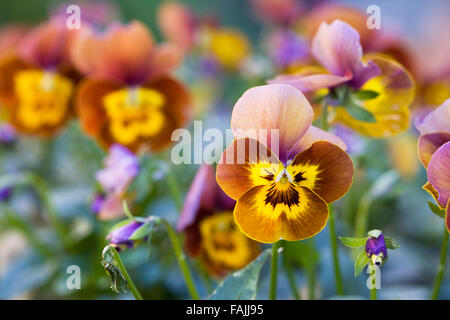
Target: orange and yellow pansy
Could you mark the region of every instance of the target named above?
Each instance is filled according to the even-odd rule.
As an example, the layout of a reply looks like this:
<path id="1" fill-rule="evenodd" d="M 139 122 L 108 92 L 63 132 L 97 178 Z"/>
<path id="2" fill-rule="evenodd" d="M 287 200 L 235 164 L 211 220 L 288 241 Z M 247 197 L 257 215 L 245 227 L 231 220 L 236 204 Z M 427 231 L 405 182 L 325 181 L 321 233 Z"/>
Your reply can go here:
<path id="1" fill-rule="evenodd" d="M 99 35 L 93 30 L 86 30 L 77 39 L 71 52 L 75 64 L 87 77 L 80 85 L 76 98 L 76 108 L 84 130 L 105 146 L 117 142 L 135 151 L 142 147 L 157 151 L 169 145 L 172 131 L 184 125 L 191 116 L 191 111 L 188 93 L 182 85 L 167 74 L 179 63 L 181 56 L 180 51 L 170 44 L 154 45 L 152 36 L 141 22 L 133 22 L 128 25 L 113 25 L 103 34 Z"/>
<path id="2" fill-rule="evenodd" d="M 16 49 L 8 52 L 0 60 L 0 101 L 7 114 L 7 120 L 20 132 L 47 136 L 55 133 L 61 128 L 72 113 L 72 97 L 75 85 L 75 79 L 68 55 L 70 45 L 75 33 L 56 21 L 51 20 L 38 26 L 26 35 Z"/>
<path id="3" fill-rule="evenodd" d="M 328 204 L 342 197 L 351 186 L 353 174 L 353 163 L 344 150 L 346 145 L 337 137 L 311 125 L 313 116 L 312 107 L 300 91 L 290 85 L 277 85 L 258 86 L 250 89 L 239 99 L 234 108 L 231 125 L 236 138 L 224 152 L 218 165 L 216 178 L 222 189 L 237 202 L 234 212 L 236 223 L 245 234 L 254 240 L 265 243 L 272 243 L 282 239 L 293 241 L 312 237 L 325 227 L 328 217 Z M 251 132 L 265 132 L 256 136 Z"/>

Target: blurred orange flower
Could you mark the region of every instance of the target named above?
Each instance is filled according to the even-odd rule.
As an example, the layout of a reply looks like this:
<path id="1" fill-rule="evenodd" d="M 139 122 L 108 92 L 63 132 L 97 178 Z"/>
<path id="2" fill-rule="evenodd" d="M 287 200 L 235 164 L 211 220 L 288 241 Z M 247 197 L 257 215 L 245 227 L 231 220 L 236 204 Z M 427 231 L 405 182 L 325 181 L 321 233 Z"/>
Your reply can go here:
<path id="1" fill-rule="evenodd" d="M 24 133 L 49 136 L 57 132 L 65 123 L 72 111 L 71 99 L 76 78 L 73 73 L 68 53 L 70 45 L 76 33 L 68 29 L 62 24 L 53 21 L 49 21 L 37 26 L 22 38 L 23 31 L 16 30 L 12 43 L 22 42 L 15 49 L 9 50 L 0 58 L 0 102 L 6 110 L 8 121 L 18 130 Z"/>
<path id="2" fill-rule="evenodd" d="M 86 29 L 75 41 L 72 53 L 74 64 L 88 77 L 80 85 L 76 97 L 76 109 L 85 132 L 93 137 L 105 147 L 117 142 L 135 151 L 144 146 L 153 151 L 161 150 L 171 143 L 171 134 L 174 129 L 184 126 L 191 116 L 191 110 L 188 93 L 182 84 L 168 75 L 171 70 L 178 65 L 182 57 L 180 50 L 172 44 L 155 45 L 152 35 L 142 23 L 135 21 L 127 25 L 113 24 L 102 34 L 98 34 L 92 29 Z"/>

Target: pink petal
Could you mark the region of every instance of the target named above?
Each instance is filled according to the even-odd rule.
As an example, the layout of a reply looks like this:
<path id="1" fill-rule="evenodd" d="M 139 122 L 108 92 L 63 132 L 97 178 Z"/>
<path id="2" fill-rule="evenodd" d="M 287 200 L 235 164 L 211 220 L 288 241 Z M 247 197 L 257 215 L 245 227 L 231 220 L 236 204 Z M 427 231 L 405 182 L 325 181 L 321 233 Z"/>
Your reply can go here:
<path id="1" fill-rule="evenodd" d="M 297 88 L 303 92 L 315 91 L 322 88 L 326 88 L 333 87 L 348 81 L 353 77 L 349 76 L 342 76 L 327 74 L 314 74 L 302 76 L 303 75 L 297 75 L 282 75 L 278 76 L 271 80 L 266 81 L 270 84 L 286 84 L 291 85 Z"/>
<path id="2" fill-rule="evenodd" d="M 236 138 L 248 137 L 259 140 L 259 142 L 268 146 L 279 158 L 283 162 L 288 161 L 288 152 L 297 141 L 304 135 L 311 125 L 313 117 L 313 111 L 311 106 L 308 101 L 300 91 L 292 86 L 281 84 L 270 84 L 268 85 L 255 87 L 247 90 L 237 102 L 234 107 L 231 120 L 231 126 Z"/>
<path id="3" fill-rule="evenodd" d="M 372 62 L 365 64 L 362 59 L 363 52 L 358 32 L 352 27 L 346 23 L 340 20 L 335 20 L 329 25 L 323 22 L 320 26 L 312 42 L 312 54 L 331 74 L 342 76 L 351 76 L 356 87 L 360 86 L 369 79 L 377 75 L 380 71 L 378 67 Z"/>
<path id="4" fill-rule="evenodd" d="M 428 179 L 432 186 L 437 190 L 439 194 L 438 201 L 441 207 L 445 207 L 449 201 L 450 193 L 450 142 L 447 142 L 438 149 L 433 155 L 429 164 L 427 172 Z"/>
<path id="5" fill-rule="evenodd" d="M 422 135 L 424 134 L 440 132 L 450 132 L 450 99 L 447 99 L 444 103 L 437 108 L 431 112 L 421 121 L 417 121 L 416 126 Z"/>
<path id="6" fill-rule="evenodd" d="M 215 190 L 218 186 L 215 177 L 215 173 L 213 167 L 205 164 L 200 167 L 196 174 L 187 194 L 184 204 L 177 226 L 177 231 L 182 231 L 193 224 L 196 220 L 200 212 L 200 208 L 211 212 L 214 208 L 214 204 Z"/>
<path id="7" fill-rule="evenodd" d="M 311 126 L 308 130 L 303 136 L 295 145 L 290 151 L 289 158 L 293 158 L 299 153 L 304 150 L 308 149 L 314 142 L 319 141 L 327 141 L 332 143 L 338 146 L 346 152 L 347 147 L 343 140 L 335 135 L 331 133 L 325 131 L 315 126 Z"/>

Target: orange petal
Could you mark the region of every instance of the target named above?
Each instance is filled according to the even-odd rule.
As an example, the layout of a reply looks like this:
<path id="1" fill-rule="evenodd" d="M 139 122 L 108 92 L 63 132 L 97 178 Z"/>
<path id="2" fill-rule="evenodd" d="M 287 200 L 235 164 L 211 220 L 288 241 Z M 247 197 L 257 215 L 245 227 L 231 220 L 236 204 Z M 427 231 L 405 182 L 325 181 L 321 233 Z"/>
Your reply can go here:
<path id="1" fill-rule="evenodd" d="M 234 213 L 235 220 L 242 232 L 254 240 L 265 243 L 272 243 L 282 239 L 293 241 L 299 240 L 311 237 L 318 233 L 325 227 L 328 217 L 328 207 L 326 203 L 312 191 L 303 187 L 295 187 L 296 199 L 295 203 L 287 204 L 283 202 L 267 202 L 269 196 L 271 185 L 253 187 L 242 195 L 239 199 L 235 208 Z"/>
<path id="2" fill-rule="evenodd" d="M 114 24 L 103 35 L 97 35 L 93 29 L 85 28 L 74 42 L 72 50 L 72 59 L 79 70 L 85 74 L 111 78 L 115 80 L 119 80 L 128 83 L 135 83 L 147 79 L 148 66 L 152 52 L 153 46 L 153 37 L 143 23 L 135 21 L 127 25 L 123 26 Z"/>
<path id="3" fill-rule="evenodd" d="M 438 205 L 442 210 L 442 207 L 439 202 L 438 200 L 439 196 L 439 192 L 433 187 L 429 181 L 426 181 L 428 182 L 421 187 L 428 192 L 433 198 Z"/>
<path id="4" fill-rule="evenodd" d="M 236 138 L 249 137 L 258 139 L 262 143 L 267 145 L 280 159 L 284 164 L 288 159 L 288 151 L 306 132 L 311 125 L 313 117 L 313 111 L 311 106 L 308 101 L 299 90 L 289 85 L 279 84 L 272 84 L 268 85 L 255 87 L 247 90 L 234 106 L 231 122 L 231 126 Z"/>
<path id="5" fill-rule="evenodd" d="M 26 69 L 30 68 L 30 65 L 15 55 L 13 54 L 9 54 L 2 57 L 0 61 L 0 99 L 1 103 L 8 107 L 14 104 L 15 96 L 14 81 L 14 77 L 17 72 Z"/>
<path id="6" fill-rule="evenodd" d="M 227 195 L 236 200 L 245 192 L 255 186 L 269 184 L 268 178 L 273 178 L 283 167 L 272 151 L 256 140 L 248 138 L 234 140 L 223 153 L 221 160 L 217 167 L 216 178 L 219 185 Z"/>
<path id="7" fill-rule="evenodd" d="M 170 77 L 163 77 L 165 78 L 160 78 L 153 82 L 149 83 L 146 87 L 152 88 L 163 94 L 166 102 L 163 108 L 167 121 L 160 133 L 147 142 L 149 143 L 149 147 L 154 151 L 161 150 L 168 146 L 172 143 L 171 139 L 171 135 L 174 130 L 178 128 L 183 127 L 192 119 L 193 110 L 189 94 L 186 88 L 178 81 Z"/>
<path id="8" fill-rule="evenodd" d="M 75 104 L 78 115 L 84 131 L 88 134 L 95 137 L 99 137 L 105 127 L 108 120 L 103 104 L 103 97 L 107 94 L 121 88 L 121 85 L 117 83 L 103 80 L 86 79 L 79 86 L 76 97 L 76 102 Z"/>
<path id="9" fill-rule="evenodd" d="M 148 78 L 154 79 L 158 77 L 166 74 L 174 68 L 179 65 L 183 58 L 183 52 L 176 46 L 170 43 L 165 43 L 156 47 L 153 51 L 149 68 L 149 73 Z"/>
<path id="10" fill-rule="evenodd" d="M 287 169 L 299 186 L 306 187 L 313 191 L 328 203 L 334 202 L 343 196 L 351 186 L 353 177 L 353 163 L 347 153 L 337 146 L 327 141 L 319 141 L 312 144 L 310 148 L 298 154 Z"/>

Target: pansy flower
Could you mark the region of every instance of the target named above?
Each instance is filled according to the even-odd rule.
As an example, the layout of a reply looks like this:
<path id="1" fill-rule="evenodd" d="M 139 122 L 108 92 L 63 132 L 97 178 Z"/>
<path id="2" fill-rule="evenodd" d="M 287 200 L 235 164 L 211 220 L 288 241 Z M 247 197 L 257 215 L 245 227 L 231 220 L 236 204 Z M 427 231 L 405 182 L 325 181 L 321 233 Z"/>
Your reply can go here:
<path id="1" fill-rule="evenodd" d="M 200 259 L 210 272 L 217 276 L 222 276 L 229 271 L 241 269 L 256 257 L 259 252 L 259 245 L 247 237 L 241 232 L 234 221 L 232 211 L 235 205 L 235 201 L 224 194 L 217 184 L 213 167 L 209 165 L 202 165 L 198 171 L 190 188 L 178 223 L 177 229 L 185 234 L 185 248 L 189 254 Z"/>
<path id="2" fill-rule="evenodd" d="M 368 29 L 368 17 L 367 13 L 360 9 L 343 4 L 337 3 L 325 3 L 312 9 L 305 18 L 301 22 L 301 26 L 304 30 L 306 35 L 313 37 L 322 22 L 331 23 L 337 19 L 341 20 L 356 29 L 360 36 L 360 40 L 363 50 L 367 53 L 371 52 L 382 53 L 390 57 L 399 62 L 410 71 L 414 71 L 415 67 L 415 61 L 412 49 L 405 40 L 405 37 L 395 24 L 389 24 L 390 21 L 383 20 L 383 28 L 379 29 Z"/>
<path id="3" fill-rule="evenodd" d="M 85 132 L 93 137 L 105 147 L 117 142 L 135 151 L 142 147 L 146 147 L 153 151 L 158 151 L 168 146 L 171 142 L 171 132 L 177 128 L 184 126 L 191 115 L 188 93 L 180 83 L 168 75 L 181 59 L 180 51 L 171 44 L 155 45 L 152 36 L 143 24 L 135 21 L 127 25 L 112 24 L 104 33 L 99 33 L 92 29 L 86 29 L 75 41 L 72 52 L 72 57 L 75 64 L 87 77 L 80 85 L 76 97 L 76 108 Z"/>
<path id="4" fill-rule="evenodd" d="M 407 129 L 409 125 L 410 115 L 409 108 L 414 96 L 414 83 L 410 75 L 400 64 L 385 56 L 375 55 L 363 56 L 358 32 L 349 25 L 339 20 L 335 20 L 330 24 L 322 23 L 312 41 L 311 52 L 314 57 L 322 67 L 309 66 L 292 75 L 280 75 L 268 83 L 283 83 L 292 85 L 298 88 L 303 92 L 314 92 L 319 90 L 328 89 L 327 94 L 323 95 L 327 104 L 334 107 L 329 111 L 334 111 L 333 120 L 348 126 L 363 134 L 373 137 L 389 137 Z"/>
<path id="5" fill-rule="evenodd" d="M 17 49 L 3 56 L 0 60 L 0 102 L 6 110 L 8 120 L 19 132 L 49 136 L 55 133 L 61 128 L 72 113 L 71 101 L 75 83 L 68 53 L 71 41 L 76 34 L 57 21 L 49 21 L 37 26 L 24 37 Z"/>
<path id="6" fill-rule="evenodd" d="M 236 139 L 226 149 L 217 168 L 217 181 L 224 192 L 237 201 L 234 211 L 235 221 L 244 233 L 252 239 L 265 243 L 272 243 L 282 239 L 293 241 L 312 237 L 325 227 L 329 212 L 327 204 L 336 201 L 346 193 L 352 183 L 353 171 L 353 163 L 344 150 L 345 146 L 341 139 L 312 125 L 313 113 L 311 105 L 299 90 L 289 85 L 276 84 L 251 88 L 237 101 L 232 114 L 231 125 Z"/>
<path id="7" fill-rule="evenodd" d="M 447 228 L 450 230 L 449 204 L 450 190 L 450 99 L 447 99 L 443 104 L 430 113 L 421 121 L 415 124 L 421 134 L 419 138 L 418 145 L 419 158 L 427 171 L 428 182 L 422 187 L 431 194 L 441 209 L 446 209 L 446 216 L 445 216 Z"/>
<path id="8" fill-rule="evenodd" d="M 110 148 L 108 157 L 105 160 L 105 167 L 96 173 L 96 179 L 102 188 L 102 193 L 95 196 L 91 207 L 100 220 L 107 220 L 114 219 L 124 215 L 122 203 L 128 187 L 132 181 L 137 175 L 139 171 L 138 157 L 126 148 L 117 144 L 115 144 Z"/>

